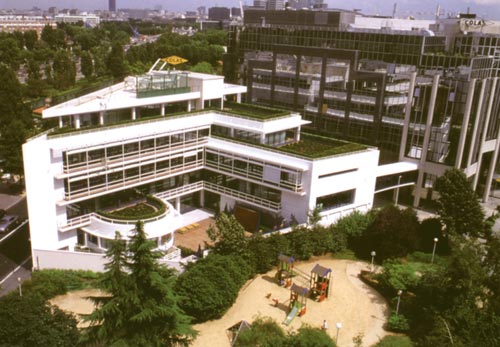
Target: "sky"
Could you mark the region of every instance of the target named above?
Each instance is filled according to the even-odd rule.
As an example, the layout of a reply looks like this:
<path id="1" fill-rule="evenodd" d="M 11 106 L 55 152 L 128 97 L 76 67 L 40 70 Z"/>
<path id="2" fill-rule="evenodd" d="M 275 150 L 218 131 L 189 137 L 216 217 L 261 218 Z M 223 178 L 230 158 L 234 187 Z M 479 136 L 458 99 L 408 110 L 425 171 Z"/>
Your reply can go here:
<path id="1" fill-rule="evenodd" d="M 438 3 L 446 13 L 453 12 L 465 12 L 469 6 L 471 11 L 486 19 L 500 20 L 500 0 L 381 0 L 377 1 L 373 0 L 350 0 L 347 5 L 345 0 L 326 0 L 330 8 L 355 9 L 361 9 L 364 14 L 392 15 L 394 2 L 398 3 L 397 17 L 406 17 L 410 15 L 417 17 L 422 17 L 418 14 L 424 12 L 430 16 L 431 13 L 435 13 Z M 179 12 L 189 10 L 194 10 L 200 6 L 212 7 L 215 6 L 238 7 L 240 2 L 236 0 L 143 0 L 138 2 L 137 0 L 117 0 L 117 8 L 152 8 L 159 6 L 168 11 Z M 45 9 L 49 7 L 54 6 L 60 9 L 65 8 L 76 8 L 87 11 L 95 9 L 107 9 L 108 4 L 108 0 L 0 0 L 0 9 L 29 9 L 35 6 Z M 243 4 L 253 5 L 253 0 L 242 0 Z"/>

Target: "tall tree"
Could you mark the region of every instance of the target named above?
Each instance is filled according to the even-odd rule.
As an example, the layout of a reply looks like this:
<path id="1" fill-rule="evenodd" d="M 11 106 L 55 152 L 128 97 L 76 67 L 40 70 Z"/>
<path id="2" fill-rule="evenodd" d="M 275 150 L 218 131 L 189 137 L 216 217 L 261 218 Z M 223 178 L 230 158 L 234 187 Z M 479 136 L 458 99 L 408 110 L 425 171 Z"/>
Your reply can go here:
<path id="1" fill-rule="evenodd" d="M 464 173 L 457 169 L 452 169 L 445 172 L 445 174 L 438 178 L 436 184 L 436 190 L 439 192 L 440 196 L 437 202 L 439 206 L 438 213 L 447 233 L 455 233 L 459 235 L 465 235 L 476 236 L 483 235 L 486 230 L 484 222 L 485 216 L 483 211 L 469 181 Z"/>
<path id="2" fill-rule="evenodd" d="M 372 251 L 376 251 L 378 261 L 389 258 L 405 256 L 416 249 L 418 240 L 417 235 L 419 224 L 418 219 L 414 210 L 410 208 L 401 210 L 397 206 L 392 205 L 383 208 L 376 216 L 363 235 L 361 239 L 361 250 L 366 257 Z"/>
<path id="3" fill-rule="evenodd" d="M 24 32 L 24 43 L 26 47 L 29 51 L 32 51 L 34 48 L 38 40 L 38 36 L 36 31 L 34 30 L 29 30 Z"/>
<path id="4" fill-rule="evenodd" d="M 154 242 L 148 240 L 142 223 L 138 222 L 126 249 L 123 242 L 117 234 L 108 254 L 111 258 L 106 268 L 105 281 L 111 293 L 111 299 L 105 300 L 103 304 L 97 307 L 91 317 L 91 327 L 87 333 L 84 340 L 87 344 L 95 343 L 106 346 L 155 347 L 188 346 L 195 333 L 189 325 L 189 319 L 178 306 L 172 287 L 174 279 L 172 272 L 158 264 L 158 259 L 162 255 L 153 250 L 155 246 Z"/>
<path id="5" fill-rule="evenodd" d="M 84 51 L 81 55 L 80 61 L 81 65 L 81 69 L 82 73 L 85 77 L 85 78 L 89 79 L 92 77 L 94 69 L 92 58 L 92 57 L 88 51 Z"/>
<path id="6" fill-rule="evenodd" d="M 215 228 L 212 224 L 207 231 L 207 233 L 211 241 L 215 242 L 214 251 L 217 253 L 225 255 L 234 254 L 239 254 L 246 249 L 247 241 L 245 237 L 245 231 L 241 224 L 236 219 L 233 215 L 229 215 L 225 213 L 220 213 L 216 218 Z"/>
<path id="7" fill-rule="evenodd" d="M 111 50 L 107 58 L 107 68 L 113 77 L 118 79 L 124 77 L 127 73 L 127 68 L 125 62 L 123 46 L 119 42 L 115 42 L 112 46 Z"/>
<path id="8" fill-rule="evenodd" d="M 74 85 L 76 77 L 76 70 L 75 65 L 69 53 L 64 51 L 59 51 L 54 55 L 54 60 L 52 65 L 53 71 L 53 82 L 55 87 L 59 89 L 65 89 L 73 85 Z"/>

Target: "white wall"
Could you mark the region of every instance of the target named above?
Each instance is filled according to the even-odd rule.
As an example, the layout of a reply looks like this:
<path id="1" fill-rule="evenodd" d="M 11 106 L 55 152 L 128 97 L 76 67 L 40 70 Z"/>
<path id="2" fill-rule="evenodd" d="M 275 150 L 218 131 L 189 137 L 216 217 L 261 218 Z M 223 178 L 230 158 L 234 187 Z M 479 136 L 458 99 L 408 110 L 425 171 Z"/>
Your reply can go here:
<path id="1" fill-rule="evenodd" d="M 31 243 L 33 248 L 52 249 L 56 248 L 58 244 L 57 223 L 55 203 L 57 199 L 54 189 L 54 180 L 52 174 L 50 152 L 45 134 L 23 145 L 23 153 L 25 172 L 25 179 L 30 226 Z"/>

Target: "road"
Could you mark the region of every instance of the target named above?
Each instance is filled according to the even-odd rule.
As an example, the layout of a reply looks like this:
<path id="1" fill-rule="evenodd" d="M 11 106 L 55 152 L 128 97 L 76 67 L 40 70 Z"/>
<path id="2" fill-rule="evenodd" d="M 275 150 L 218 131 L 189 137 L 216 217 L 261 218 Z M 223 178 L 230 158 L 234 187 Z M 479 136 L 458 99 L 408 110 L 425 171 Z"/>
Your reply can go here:
<path id="1" fill-rule="evenodd" d="M 29 225 L 26 221 L 21 226 L 9 233 L 0 234 L 0 296 L 4 295 L 10 291 L 18 288 L 18 276 L 23 280 L 31 277 L 31 270 L 32 266 L 31 257 L 31 249 L 29 237 Z M 7 209 L 7 213 L 19 215 L 21 219 L 25 220 L 27 216 L 26 198 L 22 197 L 21 199 Z"/>

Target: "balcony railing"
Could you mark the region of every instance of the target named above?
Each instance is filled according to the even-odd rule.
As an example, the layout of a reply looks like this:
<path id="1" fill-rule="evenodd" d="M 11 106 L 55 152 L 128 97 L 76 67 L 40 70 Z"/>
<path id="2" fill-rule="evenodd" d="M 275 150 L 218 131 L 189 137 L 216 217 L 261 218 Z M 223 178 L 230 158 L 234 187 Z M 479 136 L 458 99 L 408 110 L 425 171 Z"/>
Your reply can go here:
<path id="1" fill-rule="evenodd" d="M 241 191 L 221 186 L 205 181 L 204 184 L 204 189 L 205 189 L 214 193 L 217 193 L 232 197 L 236 199 L 264 209 L 270 210 L 274 212 L 279 212 L 281 209 L 281 203 L 272 201 L 245 193 L 241 192 Z"/>
<path id="2" fill-rule="evenodd" d="M 167 208 L 165 212 L 157 216 L 145 219 L 140 218 L 127 220 L 120 219 L 107 217 L 94 212 L 67 220 L 68 221 L 64 224 L 59 225 L 59 232 L 66 232 L 78 228 L 87 226 L 91 224 L 91 217 L 111 224 L 130 225 L 134 225 L 140 220 L 144 223 L 154 222 L 164 218 L 171 210 Z"/>

